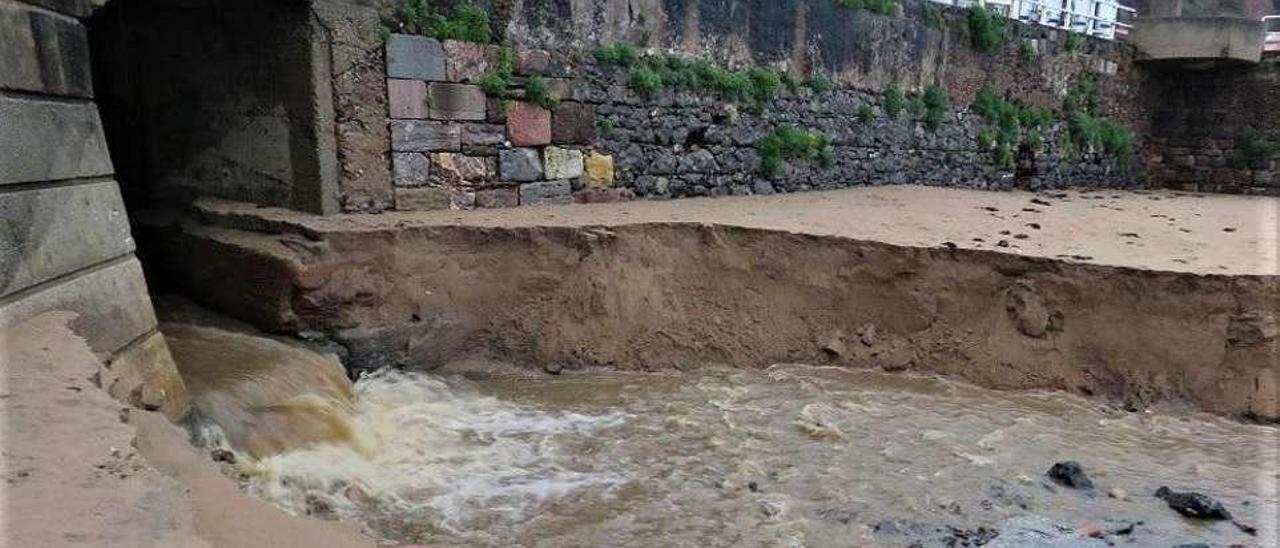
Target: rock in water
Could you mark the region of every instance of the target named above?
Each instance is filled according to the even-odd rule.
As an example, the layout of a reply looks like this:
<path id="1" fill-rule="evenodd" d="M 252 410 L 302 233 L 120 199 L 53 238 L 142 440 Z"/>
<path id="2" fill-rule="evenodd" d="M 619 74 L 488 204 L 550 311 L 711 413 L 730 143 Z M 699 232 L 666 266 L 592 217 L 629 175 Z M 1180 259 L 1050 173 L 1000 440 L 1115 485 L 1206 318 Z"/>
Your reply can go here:
<path id="1" fill-rule="evenodd" d="M 1220 503 L 1209 496 L 1193 492 L 1175 492 L 1166 486 L 1162 486 L 1156 491 L 1155 496 L 1166 501 L 1169 507 L 1188 517 L 1201 519 L 1218 520 L 1231 520 L 1233 515 Z"/>
<path id="2" fill-rule="evenodd" d="M 1070 488 L 1083 489 L 1093 489 L 1093 484 L 1090 478 L 1086 474 L 1082 466 L 1077 461 L 1062 461 L 1054 464 L 1047 472 L 1047 476 L 1055 482 Z"/>

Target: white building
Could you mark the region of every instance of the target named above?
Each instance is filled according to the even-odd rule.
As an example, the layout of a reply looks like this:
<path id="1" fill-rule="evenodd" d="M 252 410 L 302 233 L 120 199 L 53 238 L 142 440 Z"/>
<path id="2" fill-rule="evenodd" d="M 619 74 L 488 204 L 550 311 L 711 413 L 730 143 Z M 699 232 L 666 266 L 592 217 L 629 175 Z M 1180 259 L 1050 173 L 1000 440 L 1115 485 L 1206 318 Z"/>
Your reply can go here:
<path id="1" fill-rule="evenodd" d="M 962 7 L 985 5 L 990 9 L 1011 19 L 1069 30 L 1109 40 L 1124 38 L 1132 27 L 1135 10 L 1112 0 L 930 0 L 938 3 Z"/>

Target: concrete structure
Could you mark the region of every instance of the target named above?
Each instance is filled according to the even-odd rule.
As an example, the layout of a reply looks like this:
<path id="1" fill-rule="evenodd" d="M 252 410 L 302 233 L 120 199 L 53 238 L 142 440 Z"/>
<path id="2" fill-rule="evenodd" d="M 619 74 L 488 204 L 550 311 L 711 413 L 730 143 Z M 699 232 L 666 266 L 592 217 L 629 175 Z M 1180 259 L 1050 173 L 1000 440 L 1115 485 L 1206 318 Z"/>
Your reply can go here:
<path id="1" fill-rule="evenodd" d="M 89 1 L 56 2 L 0 0 L 0 135 L 0 326 L 10 325 L 51 310 L 67 310 L 80 315 L 71 325 L 106 365 L 101 382 L 113 395 L 141 406 L 161 408 L 173 418 L 185 412 L 188 396 L 158 329 L 130 230 L 94 97 L 85 28 L 80 20 L 91 13 Z"/>
<path id="2" fill-rule="evenodd" d="M 1149 61 L 1190 62 L 1234 62 L 1257 63 L 1261 58 L 1265 33 L 1262 21 L 1235 17 L 1152 17 L 1141 19 L 1132 36 L 1132 41 Z"/>

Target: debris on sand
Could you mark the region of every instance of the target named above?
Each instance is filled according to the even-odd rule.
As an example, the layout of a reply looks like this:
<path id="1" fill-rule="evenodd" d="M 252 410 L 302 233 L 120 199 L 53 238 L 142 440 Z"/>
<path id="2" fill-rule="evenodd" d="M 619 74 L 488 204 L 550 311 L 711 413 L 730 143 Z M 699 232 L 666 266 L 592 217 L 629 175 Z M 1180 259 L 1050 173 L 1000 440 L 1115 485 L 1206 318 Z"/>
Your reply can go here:
<path id="1" fill-rule="evenodd" d="M 1056 463 L 1047 471 L 1046 475 L 1055 482 L 1064 486 L 1077 489 L 1093 489 L 1093 484 L 1090 478 L 1086 474 L 1082 465 L 1075 461 L 1065 461 Z"/>
<path id="2" fill-rule="evenodd" d="M 1049 206 L 1052 204 L 1048 202 L 1037 198 L 1031 198 L 1030 203 L 1043 206 Z"/>
<path id="3" fill-rule="evenodd" d="M 1209 496 L 1194 492 L 1176 492 L 1165 486 L 1161 486 L 1155 493 L 1155 497 L 1165 500 L 1169 507 L 1188 517 L 1201 519 L 1216 520 L 1232 520 L 1232 515 L 1221 503 Z"/>

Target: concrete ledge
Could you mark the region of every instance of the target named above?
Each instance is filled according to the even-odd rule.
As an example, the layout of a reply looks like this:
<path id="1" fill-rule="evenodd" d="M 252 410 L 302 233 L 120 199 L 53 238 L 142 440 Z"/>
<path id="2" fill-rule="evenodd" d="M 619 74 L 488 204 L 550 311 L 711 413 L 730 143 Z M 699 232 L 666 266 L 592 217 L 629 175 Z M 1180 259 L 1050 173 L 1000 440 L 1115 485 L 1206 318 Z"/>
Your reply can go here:
<path id="1" fill-rule="evenodd" d="M 0 301 L 0 326 L 12 325 L 48 311 L 71 311 L 79 315 L 71 324 L 72 329 L 86 340 L 95 353 L 101 358 L 107 357 L 155 329 L 157 324 L 140 263 L 136 258 L 131 258 L 94 269 L 24 292 L 9 296 Z"/>
<path id="2" fill-rule="evenodd" d="M 1134 29 L 1131 40 L 1140 51 L 1146 55 L 1148 61 L 1192 60 L 1197 61 L 1226 61 L 1256 63 L 1260 61 L 1265 32 L 1261 21 L 1238 18 L 1216 17 L 1152 17 L 1140 19 Z"/>
<path id="3" fill-rule="evenodd" d="M 89 50 L 85 28 L 76 20 L 46 12 L 7 0 L 0 0 L 0 68 L 0 88 L 79 97 L 92 97 L 92 80 L 90 75 Z"/>
<path id="4" fill-rule="evenodd" d="M 0 162 L 0 185 L 110 175 L 112 166 L 96 106 L 90 102 L 72 102 L 35 99 L 0 94 Z"/>
<path id="5" fill-rule="evenodd" d="M 134 247 L 123 202 L 117 185 L 113 180 L 88 184 L 24 190 L 13 192 L 0 192 L 0 296 L 7 295 L 62 275 L 131 253 Z"/>

